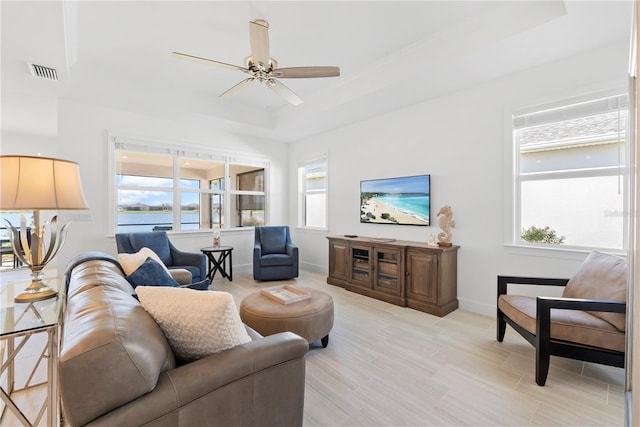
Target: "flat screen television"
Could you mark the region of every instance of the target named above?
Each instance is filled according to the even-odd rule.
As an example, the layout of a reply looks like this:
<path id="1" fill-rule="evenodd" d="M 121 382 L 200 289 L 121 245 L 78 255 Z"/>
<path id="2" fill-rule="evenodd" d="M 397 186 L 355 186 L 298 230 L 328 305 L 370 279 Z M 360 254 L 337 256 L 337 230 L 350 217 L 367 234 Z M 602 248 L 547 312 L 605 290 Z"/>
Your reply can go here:
<path id="1" fill-rule="evenodd" d="M 413 176 L 367 180 L 360 181 L 360 198 L 361 202 L 360 213 L 360 223 L 366 223 L 430 226 L 430 175 L 418 175 Z"/>

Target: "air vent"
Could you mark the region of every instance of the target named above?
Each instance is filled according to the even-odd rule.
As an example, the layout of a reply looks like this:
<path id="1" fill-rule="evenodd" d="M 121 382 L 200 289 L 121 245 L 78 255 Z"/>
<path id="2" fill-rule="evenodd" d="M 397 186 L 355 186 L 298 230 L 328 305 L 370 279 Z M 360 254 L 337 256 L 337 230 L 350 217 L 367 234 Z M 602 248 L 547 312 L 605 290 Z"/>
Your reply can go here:
<path id="1" fill-rule="evenodd" d="M 32 75 L 36 77 L 51 80 L 58 81 L 57 71 L 55 68 L 47 67 L 46 66 L 29 63 L 29 68 Z"/>

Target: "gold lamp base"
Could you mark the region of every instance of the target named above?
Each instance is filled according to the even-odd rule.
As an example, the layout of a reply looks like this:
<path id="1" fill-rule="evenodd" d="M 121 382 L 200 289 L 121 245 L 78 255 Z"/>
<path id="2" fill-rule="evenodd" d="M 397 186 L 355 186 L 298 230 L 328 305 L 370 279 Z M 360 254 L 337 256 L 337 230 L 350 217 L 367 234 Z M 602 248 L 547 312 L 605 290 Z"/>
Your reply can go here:
<path id="1" fill-rule="evenodd" d="M 49 299 L 57 296 L 58 292 L 50 288 L 41 281 L 32 281 L 32 283 L 20 294 L 15 297 L 14 300 L 17 303 L 27 303 L 39 301 Z"/>

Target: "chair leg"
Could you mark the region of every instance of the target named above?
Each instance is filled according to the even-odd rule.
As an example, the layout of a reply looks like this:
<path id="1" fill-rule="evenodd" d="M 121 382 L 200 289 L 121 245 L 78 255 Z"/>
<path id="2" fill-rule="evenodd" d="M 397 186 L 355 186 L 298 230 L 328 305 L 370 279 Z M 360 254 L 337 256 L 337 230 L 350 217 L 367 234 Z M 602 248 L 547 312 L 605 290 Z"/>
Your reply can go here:
<path id="1" fill-rule="evenodd" d="M 536 335 L 535 339 L 536 359 L 536 383 L 540 386 L 544 386 L 545 384 L 549 368 L 551 349 L 551 320 L 550 316 L 551 310 L 550 306 L 542 297 L 537 297 L 536 302 Z"/>
<path id="2" fill-rule="evenodd" d="M 329 340 L 329 335 L 327 334 L 326 336 L 321 339 L 321 343 L 323 348 L 326 348 L 328 346 Z"/>
<path id="3" fill-rule="evenodd" d="M 506 321 L 504 320 L 504 316 L 502 312 L 498 311 L 497 316 L 497 341 L 499 342 L 503 342 L 506 330 Z"/>
<path id="4" fill-rule="evenodd" d="M 540 387 L 545 385 L 549 369 L 550 361 L 550 354 L 542 349 L 536 348 L 536 382 Z"/>

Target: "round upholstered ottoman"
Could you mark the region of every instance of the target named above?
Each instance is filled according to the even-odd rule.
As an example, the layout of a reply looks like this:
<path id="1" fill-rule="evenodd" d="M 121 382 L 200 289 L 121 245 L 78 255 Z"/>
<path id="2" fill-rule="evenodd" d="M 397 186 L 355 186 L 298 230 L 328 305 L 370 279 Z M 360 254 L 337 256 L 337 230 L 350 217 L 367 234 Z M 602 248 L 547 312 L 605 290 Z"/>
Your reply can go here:
<path id="1" fill-rule="evenodd" d="M 243 322 L 264 336 L 287 331 L 293 332 L 304 338 L 310 343 L 320 340 L 324 348 L 328 345 L 329 333 L 332 328 L 334 319 L 333 300 L 328 294 L 314 288 L 298 286 L 298 288 L 310 292 L 313 296 L 308 299 L 289 304 L 283 304 L 262 295 L 260 291 L 250 294 L 241 301 L 240 308 L 240 315 Z"/>

